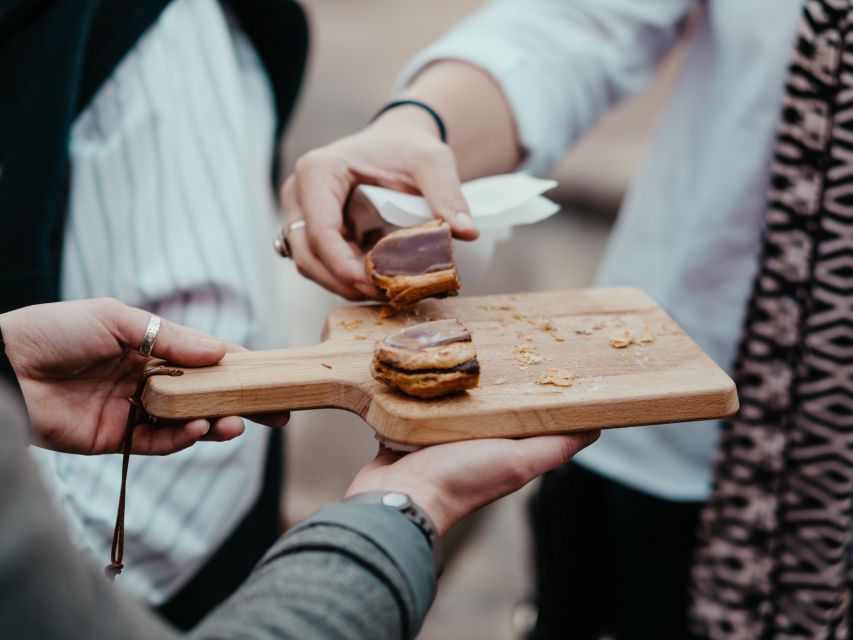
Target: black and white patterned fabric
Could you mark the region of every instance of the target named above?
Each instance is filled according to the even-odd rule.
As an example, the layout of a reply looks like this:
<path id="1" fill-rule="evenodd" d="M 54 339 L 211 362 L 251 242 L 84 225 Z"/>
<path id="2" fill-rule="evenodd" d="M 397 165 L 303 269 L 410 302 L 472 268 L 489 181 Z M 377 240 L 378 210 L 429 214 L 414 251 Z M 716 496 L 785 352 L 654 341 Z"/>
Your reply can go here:
<path id="1" fill-rule="evenodd" d="M 702 517 L 701 542 L 694 562 L 692 624 L 700 637 L 753 640 L 763 638 L 848 638 L 850 626 L 848 559 L 851 553 L 853 486 L 853 31 L 853 3 L 849 0 L 806 0 L 791 62 L 773 161 L 761 260 L 746 319 L 736 374 L 742 408 L 724 427 L 716 468 L 715 489 Z"/>

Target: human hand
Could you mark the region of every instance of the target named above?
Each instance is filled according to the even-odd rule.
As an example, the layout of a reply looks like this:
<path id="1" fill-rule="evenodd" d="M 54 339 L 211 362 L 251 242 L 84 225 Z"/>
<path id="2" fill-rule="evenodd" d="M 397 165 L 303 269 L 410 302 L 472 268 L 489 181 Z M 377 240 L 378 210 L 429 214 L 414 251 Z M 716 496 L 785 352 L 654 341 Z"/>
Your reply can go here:
<path id="1" fill-rule="evenodd" d="M 36 445 L 64 452 L 87 454 L 115 453 L 121 451 L 129 406 L 128 401 L 149 361 L 137 351 L 151 314 L 110 299 L 98 299 L 31 306 L 0 315 L 0 322 L 7 356 L 18 378 L 28 411 Z M 231 416 L 211 422 L 200 419 L 181 424 L 160 425 L 140 424 L 135 427 L 132 453 L 159 455 L 176 452 L 202 440 L 226 441 L 240 435 L 244 429 L 242 419 Z M 216 364 L 226 352 L 241 349 L 180 325 L 163 321 L 151 355 L 184 366 L 202 366 Z M 283 426 L 287 421 L 287 415 L 262 418 L 269 426 Z"/>
<path id="2" fill-rule="evenodd" d="M 578 452 L 598 439 L 599 432 L 587 432 L 572 435 L 542 436 L 518 440 L 500 439 L 475 440 L 432 446 L 408 454 L 396 453 L 382 446 L 376 458 L 358 473 L 347 491 L 347 496 L 375 490 L 404 492 L 430 516 L 440 536 L 446 534 L 453 526 L 479 508 L 519 489 L 538 476 L 567 462 Z"/>
<path id="3" fill-rule="evenodd" d="M 301 274 L 349 300 L 380 299 L 379 291 L 370 284 L 364 267 L 364 255 L 360 248 L 346 236 L 343 209 L 351 190 L 359 184 L 372 184 L 410 193 L 423 194 L 435 214 L 448 222 L 454 237 L 465 240 L 477 239 L 478 234 L 462 192 L 453 152 L 438 137 L 435 121 L 418 107 L 405 106 L 388 111 L 364 130 L 306 154 L 297 161 L 294 172 L 285 182 L 280 196 L 289 222 L 304 218 L 306 227 L 292 230 L 288 237 L 291 254 Z"/>

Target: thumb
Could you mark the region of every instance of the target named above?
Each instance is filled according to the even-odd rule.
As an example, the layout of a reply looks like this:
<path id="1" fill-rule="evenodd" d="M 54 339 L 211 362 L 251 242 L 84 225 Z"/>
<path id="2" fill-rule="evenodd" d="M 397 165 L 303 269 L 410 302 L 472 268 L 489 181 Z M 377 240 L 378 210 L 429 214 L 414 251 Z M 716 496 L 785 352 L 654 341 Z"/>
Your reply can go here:
<path id="1" fill-rule="evenodd" d="M 160 328 L 154 343 L 151 355 L 179 365 L 190 366 L 203 366 L 215 364 L 223 357 L 227 349 L 226 343 L 210 336 L 165 320 L 161 320 Z M 141 343 L 152 315 L 144 311 L 122 305 L 121 311 L 116 319 L 116 327 L 119 338 L 127 348 L 137 349 Z"/>
<path id="2" fill-rule="evenodd" d="M 475 240 L 479 234 L 461 189 L 461 185 L 453 155 L 448 147 L 442 146 L 432 153 L 424 156 L 414 169 L 413 173 L 417 185 L 435 215 L 448 223 L 454 237 L 464 240 Z"/>

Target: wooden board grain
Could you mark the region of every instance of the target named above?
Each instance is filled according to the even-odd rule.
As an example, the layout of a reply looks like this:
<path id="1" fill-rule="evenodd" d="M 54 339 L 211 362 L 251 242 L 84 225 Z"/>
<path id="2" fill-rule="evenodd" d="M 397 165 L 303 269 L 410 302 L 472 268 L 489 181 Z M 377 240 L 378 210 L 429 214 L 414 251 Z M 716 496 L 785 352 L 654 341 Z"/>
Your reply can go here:
<path id="1" fill-rule="evenodd" d="M 315 408 L 341 408 L 357 413 L 386 441 L 413 446 L 484 437 L 511 437 L 717 418 L 733 414 L 739 407 L 734 384 L 661 308 L 639 289 L 609 288 L 423 301 L 412 312 L 384 319 L 378 306 L 352 306 L 333 311 L 327 320 L 322 343 L 313 347 L 228 354 L 217 366 L 185 370 L 182 377 L 153 377 L 143 393 L 143 403 L 148 413 L 168 420 Z M 439 318 L 458 318 L 471 332 L 481 365 L 480 387 L 465 394 L 434 400 L 412 399 L 371 379 L 370 362 L 375 341 L 404 326 Z M 655 339 L 652 343 L 617 349 L 610 345 L 612 334 L 627 330 L 640 337 L 648 326 Z M 570 387 L 545 386 L 534 383 L 549 369 L 568 370 L 575 377 Z M 543 358 L 542 364 L 520 364 L 514 349 L 522 345 L 532 346 Z"/>

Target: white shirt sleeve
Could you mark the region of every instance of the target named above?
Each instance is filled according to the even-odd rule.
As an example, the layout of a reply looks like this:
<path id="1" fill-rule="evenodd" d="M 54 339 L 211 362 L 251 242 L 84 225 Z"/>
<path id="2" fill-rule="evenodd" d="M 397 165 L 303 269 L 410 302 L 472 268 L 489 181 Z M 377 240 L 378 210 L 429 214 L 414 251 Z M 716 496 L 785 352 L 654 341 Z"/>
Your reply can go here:
<path id="1" fill-rule="evenodd" d="M 680 25 L 693 0 L 492 0 L 487 6 L 459 24 L 408 63 L 397 85 L 404 86 L 425 66 L 439 59 L 461 60 L 482 68 L 492 76 L 503 90 L 514 116 L 521 142 L 527 153 L 525 168 L 534 173 L 545 173 L 561 158 L 571 143 L 592 127 L 609 106 L 642 87 L 652 76 L 660 60 L 676 39 Z"/>

